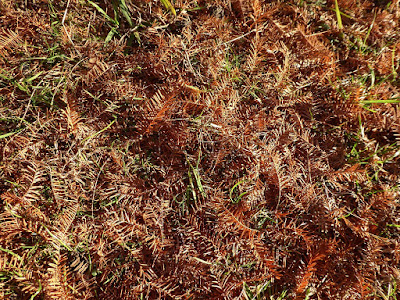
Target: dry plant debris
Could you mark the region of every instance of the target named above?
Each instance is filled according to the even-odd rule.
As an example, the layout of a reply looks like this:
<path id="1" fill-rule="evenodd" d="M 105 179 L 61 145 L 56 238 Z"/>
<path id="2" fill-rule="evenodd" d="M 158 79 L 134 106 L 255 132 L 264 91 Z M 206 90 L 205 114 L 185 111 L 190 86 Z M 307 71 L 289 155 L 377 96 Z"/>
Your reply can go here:
<path id="1" fill-rule="evenodd" d="M 2 0 L 0 7 L 0 297 L 4 299 L 397 299 L 400 276 L 400 216 L 399 212 L 400 152 L 400 1 L 318 0 L 274 1 L 252 0 L 120 0 L 16 1 Z"/>

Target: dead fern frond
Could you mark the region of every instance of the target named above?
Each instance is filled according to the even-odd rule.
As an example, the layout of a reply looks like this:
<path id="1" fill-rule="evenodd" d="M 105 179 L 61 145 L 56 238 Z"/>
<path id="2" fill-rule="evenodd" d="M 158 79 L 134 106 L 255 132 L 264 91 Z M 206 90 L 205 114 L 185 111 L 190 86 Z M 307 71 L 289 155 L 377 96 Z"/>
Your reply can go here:
<path id="1" fill-rule="evenodd" d="M 2 199 L 11 206 L 11 210 L 15 213 L 19 214 L 21 213 L 33 219 L 45 221 L 48 217 L 43 213 L 39 207 L 41 203 L 43 198 L 42 193 L 44 186 L 42 185 L 44 180 L 46 180 L 46 173 L 44 169 L 34 164 L 26 166 L 26 172 L 23 176 L 21 181 L 21 185 L 19 189 L 16 193 L 7 192 L 1 195 Z"/>
<path id="2" fill-rule="evenodd" d="M 345 182 L 350 181 L 354 181 L 365 182 L 367 179 L 367 175 L 365 170 L 361 169 L 360 165 L 356 164 L 355 165 L 348 167 L 343 168 L 345 169 L 335 171 L 328 174 L 328 180 L 335 183 Z"/>
<path id="3" fill-rule="evenodd" d="M 174 283 L 174 282 L 173 278 L 157 278 L 155 281 L 154 279 L 148 284 L 153 288 L 155 288 L 158 292 L 160 296 L 168 296 L 172 298 L 173 299 L 178 299 L 181 297 L 177 297 L 174 292 L 177 288 L 177 287 Z"/>
<path id="4" fill-rule="evenodd" d="M 7 241 L 12 240 L 13 236 L 19 234 L 23 231 L 14 212 L 8 210 L 0 214 L 0 225 L 1 233 L 0 233 L 3 238 L 4 241 Z"/>
<path id="5" fill-rule="evenodd" d="M 63 255 L 58 252 L 54 257 L 53 262 L 49 263 L 48 274 L 48 278 L 46 283 L 47 293 L 50 299 L 75 299 L 74 294 L 76 294 L 78 290 L 75 290 L 73 282 L 71 280 L 71 272 L 67 265 L 67 256 Z"/>
<path id="6" fill-rule="evenodd" d="M 88 62 L 88 66 L 89 70 L 85 76 L 84 79 L 85 83 L 89 85 L 94 83 L 98 80 L 103 77 L 107 77 L 108 76 L 108 72 L 112 69 L 101 57 L 91 57 Z"/>
<path id="7" fill-rule="evenodd" d="M 220 206 L 220 211 L 219 215 L 220 221 L 223 225 L 224 231 L 226 226 L 230 226 L 234 231 L 239 232 L 241 238 L 247 239 L 251 242 L 259 236 L 260 232 L 257 230 L 250 227 L 244 223 L 242 213 L 242 208 L 231 209 Z"/>
<path id="8" fill-rule="evenodd" d="M 21 35 L 11 30 L 3 30 L 0 34 L 0 55 L 5 56 L 9 56 L 10 53 L 7 54 L 5 51 L 12 51 L 20 46 L 23 42 Z"/>
<path id="9" fill-rule="evenodd" d="M 21 202 L 27 204 L 32 204 L 38 201 L 40 201 L 41 197 L 41 190 L 43 189 L 43 185 L 38 185 L 45 179 L 46 173 L 45 169 L 33 164 L 27 166 L 27 171 L 23 179 L 28 185 L 20 198 Z"/>
<path id="10" fill-rule="evenodd" d="M 300 294 L 302 294 L 306 289 L 312 277 L 316 271 L 317 269 L 317 263 L 323 259 L 327 256 L 323 253 L 317 253 L 313 255 L 310 258 L 303 276 L 302 277 L 299 283 L 296 288 L 296 292 Z"/>
<path id="11" fill-rule="evenodd" d="M 62 175 L 55 171 L 53 169 L 50 173 L 50 180 L 54 199 L 58 207 L 60 208 L 65 205 L 66 202 L 68 207 L 70 205 L 72 201 L 73 203 L 71 204 L 75 204 L 76 202 L 69 194 L 68 187 L 66 182 L 64 178 L 62 178 Z"/>
<path id="12" fill-rule="evenodd" d="M 56 225 L 63 233 L 67 233 L 69 230 L 75 218 L 80 206 L 79 202 L 74 202 L 66 202 L 67 206 L 63 208 L 62 212 L 58 219 L 56 223 Z"/>
<path id="13" fill-rule="evenodd" d="M 67 121 L 68 127 L 70 131 L 71 132 L 75 134 L 79 129 L 79 124 L 82 120 L 81 116 L 80 118 L 78 107 L 77 100 L 72 98 L 72 96 L 68 95 L 67 94 L 65 101 L 67 105 L 66 109 L 64 111 Z"/>
<path id="14" fill-rule="evenodd" d="M 89 266 L 89 262 L 83 259 L 78 255 L 76 255 L 75 260 L 71 263 L 70 267 L 73 268 L 74 271 L 82 275 L 83 274 L 85 273 Z"/>
<path id="15" fill-rule="evenodd" d="M 149 107 L 156 110 L 156 115 L 152 118 L 150 123 L 146 131 L 146 133 L 150 133 L 154 131 L 155 130 L 157 125 L 163 120 L 168 112 L 172 106 L 175 99 L 175 95 L 171 95 L 166 98 L 166 100 L 164 100 L 164 95 L 163 97 L 160 93 L 155 95 L 151 104 L 149 104 Z M 159 109 L 156 107 L 160 107 Z"/>
<path id="16" fill-rule="evenodd" d="M 400 250 L 398 201 L 400 124 L 399 105 L 400 9 L 398 1 L 336 1 L 343 19 L 342 29 L 338 32 L 333 0 L 315 6 L 309 1 L 220 0 L 213 1 L 169 0 L 167 10 L 160 1 L 68 1 L 66 6 L 56 1 L 4 1 L 0 4 L 0 204 L 0 298 L 20 299 L 195 299 L 284 298 L 303 298 L 328 299 L 367 299 L 389 290 L 392 277 L 399 279 Z"/>

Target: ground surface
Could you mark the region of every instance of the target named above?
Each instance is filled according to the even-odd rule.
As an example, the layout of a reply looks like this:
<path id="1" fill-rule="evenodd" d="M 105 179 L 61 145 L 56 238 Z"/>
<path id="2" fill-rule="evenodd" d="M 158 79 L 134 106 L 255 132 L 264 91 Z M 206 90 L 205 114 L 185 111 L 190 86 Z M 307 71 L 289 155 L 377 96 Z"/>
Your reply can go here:
<path id="1" fill-rule="evenodd" d="M 400 240 L 399 188 L 400 176 L 400 46 L 399 1 L 291 1 L 225 0 L 207 1 L 177 0 L 27 1 L 2 0 L 0 6 L 0 296 L 6 299 L 395 299 L 399 280 Z"/>

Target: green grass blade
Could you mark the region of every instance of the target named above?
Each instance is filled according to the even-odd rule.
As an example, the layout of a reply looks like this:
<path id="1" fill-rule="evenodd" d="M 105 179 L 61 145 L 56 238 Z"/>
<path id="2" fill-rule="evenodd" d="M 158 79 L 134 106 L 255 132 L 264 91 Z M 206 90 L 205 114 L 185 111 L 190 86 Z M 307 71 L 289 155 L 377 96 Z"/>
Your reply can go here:
<path id="1" fill-rule="evenodd" d="M 185 10 L 189 12 L 201 10 L 207 8 L 205 6 L 201 7 L 199 6 L 197 6 L 193 8 L 189 8 Z"/>
<path id="2" fill-rule="evenodd" d="M 202 184 L 201 179 L 199 172 L 197 168 L 192 168 L 192 171 L 196 181 L 197 186 L 202 196 L 205 197 L 206 195 Z"/>
<path id="3" fill-rule="evenodd" d="M 341 13 L 339 9 L 338 2 L 338 0 L 335 0 L 335 9 L 338 25 L 339 30 L 342 30 L 343 28 L 342 20 L 341 17 Z"/>
<path id="4" fill-rule="evenodd" d="M 381 100 L 368 100 L 360 101 L 360 103 L 365 104 L 374 104 L 391 103 L 400 103 L 400 97 L 396 97 L 394 98 L 387 99 Z"/>
<path id="5" fill-rule="evenodd" d="M 239 185 L 245 182 L 245 180 L 242 180 L 238 182 L 230 189 L 229 195 L 230 199 L 233 203 L 238 203 L 244 195 L 245 195 L 249 192 L 245 192 L 241 193 L 238 197 L 233 198 L 233 194 L 235 190 L 236 189 L 237 189 Z"/>
<path id="6" fill-rule="evenodd" d="M 39 77 L 43 72 L 44 71 L 41 71 L 39 72 L 33 76 L 27 79 L 26 80 L 27 83 L 30 83 Z"/>
<path id="7" fill-rule="evenodd" d="M 105 44 L 108 44 L 117 32 L 115 28 L 112 28 L 106 37 L 104 41 Z"/>
<path id="8" fill-rule="evenodd" d="M 139 32 L 134 32 L 133 35 L 138 43 L 140 47 L 141 46 L 142 46 L 141 38 L 140 37 Z M 137 99 L 133 99 L 135 100 L 139 99 L 140 100 L 145 100 L 142 98 L 135 98 Z"/>
<path id="9" fill-rule="evenodd" d="M 42 286 L 40 281 L 38 281 L 39 285 L 39 287 L 35 294 L 33 294 L 30 298 L 30 300 L 34 300 L 37 295 L 39 295 L 42 289 Z"/>
<path id="10" fill-rule="evenodd" d="M 375 22 L 376 17 L 376 13 L 375 11 L 374 17 L 371 24 L 365 37 L 363 43 L 363 47 L 366 48 L 367 48 L 367 47 L 366 43 L 368 38 L 369 38 L 370 34 Z"/>
<path id="11" fill-rule="evenodd" d="M 12 77 L 9 77 L 1 72 L 0 73 L 0 79 L 3 79 L 7 81 L 11 81 L 12 79 Z"/>
<path id="12" fill-rule="evenodd" d="M 105 127 L 99 131 L 90 136 L 85 138 L 82 142 L 83 143 L 88 140 L 107 130 L 108 129 L 116 122 L 117 118 L 115 116 L 115 119 L 109 124 Z"/>
<path id="13" fill-rule="evenodd" d="M 174 7 L 169 0 L 161 0 L 162 3 L 165 7 L 167 9 L 175 16 L 176 16 L 176 11 Z"/>
<path id="14" fill-rule="evenodd" d="M 127 6 L 125 0 L 120 0 L 120 7 L 121 11 L 128 23 L 129 23 L 130 27 L 134 26 L 133 25 L 132 19 L 131 19 L 129 11 Z"/>
<path id="15" fill-rule="evenodd" d="M 244 288 L 248 299 L 252 299 L 254 298 L 254 294 L 253 293 L 249 287 L 246 282 L 243 282 L 243 286 Z"/>
<path id="16" fill-rule="evenodd" d="M 400 228 L 400 225 L 396 224 L 387 224 L 388 227 L 391 227 Z"/>
<path id="17" fill-rule="evenodd" d="M 103 15 L 106 19 L 107 20 L 117 26 L 119 26 L 119 23 L 108 15 L 99 5 L 89 0 L 88 1 L 88 3 L 92 5 L 97 11 Z"/>
<path id="18" fill-rule="evenodd" d="M 22 129 L 18 130 L 14 132 L 10 132 L 2 135 L 0 135 L 0 139 L 6 138 L 15 134 L 21 131 Z"/>
<path id="19" fill-rule="evenodd" d="M 51 235 L 52 238 L 56 241 L 62 246 L 66 248 L 67 250 L 72 251 L 74 250 L 66 244 L 58 237 L 50 231 L 47 227 L 43 225 L 43 226 L 47 232 Z"/>
<path id="20" fill-rule="evenodd" d="M 22 257 L 10 250 L 0 247 L 0 251 L 2 251 L 15 257 L 21 261 L 23 260 Z"/>
<path id="21" fill-rule="evenodd" d="M 21 84 L 17 82 L 16 81 L 16 86 L 22 91 L 28 93 L 29 91 L 27 87 L 26 87 L 24 83 L 21 83 Z"/>

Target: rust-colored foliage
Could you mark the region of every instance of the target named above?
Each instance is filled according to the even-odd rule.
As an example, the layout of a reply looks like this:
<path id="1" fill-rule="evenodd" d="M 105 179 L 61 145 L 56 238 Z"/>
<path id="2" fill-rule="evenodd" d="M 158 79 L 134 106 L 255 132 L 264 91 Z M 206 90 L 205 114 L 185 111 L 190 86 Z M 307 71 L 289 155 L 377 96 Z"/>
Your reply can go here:
<path id="1" fill-rule="evenodd" d="M 400 281 L 399 189 L 400 175 L 400 73 L 400 11 L 398 1 L 337 1 L 344 28 L 339 29 L 334 1 L 193 0 L 159 1 L 115 0 L 85 1 L 4 1 L 0 6 L 0 298 L 9 299 L 276 299 L 286 292 L 287 299 L 373 299 L 394 297 L 393 287 Z"/>

